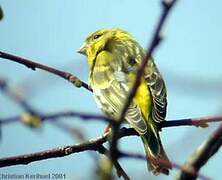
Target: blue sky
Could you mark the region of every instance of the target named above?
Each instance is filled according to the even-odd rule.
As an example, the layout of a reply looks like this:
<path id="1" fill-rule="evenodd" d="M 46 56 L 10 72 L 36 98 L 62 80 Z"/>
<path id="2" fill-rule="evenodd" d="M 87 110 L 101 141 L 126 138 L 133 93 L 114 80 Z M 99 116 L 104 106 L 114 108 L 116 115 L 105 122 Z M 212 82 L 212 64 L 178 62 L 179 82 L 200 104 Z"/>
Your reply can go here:
<path id="1" fill-rule="evenodd" d="M 76 1 L 66 0 L 62 1 L 56 0 L 41 0 L 37 1 L 31 0 L 22 0 L 18 1 L 8 0 L 0 0 L 5 16 L 4 20 L 0 22 L 0 50 L 15 54 L 70 72 L 87 81 L 88 77 L 88 68 L 85 58 L 76 52 L 88 34 L 100 28 L 109 27 L 120 27 L 130 32 L 146 48 L 151 37 L 155 24 L 161 9 L 158 0 L 140 0 L 136 1 L 116 0 L 111 1 L 99 0 L 92 1 L 86 0 Z M 222 23 L 219 19 L 222 15 L 221 8 L 222 3 L 218 0 L 211 2 L 196 0 L 181 0 L 177 4 L 170 15 L 163 32 L 164 40 L 155 53 L 154 57 L 157 64 L 166 81 L 168 92 L 168 112 L 167 119 L 174 119 L 221 114 L 222 105 L 221 101 L 222 81 L 221 61 Z M 53 112 L 65 110 L 72 110 L 86 112 L 101 113 L 97 107 L 91 94 L 83 89 L 77 89 L 62 79 L 39 70 L 34 72 L 21 65 L 2 60 L 0 60 L 0 76 L 8 80 L 10 87 L 27 99 L 35 108 L 42 112 Z M 0 157 L 29 153 L 79 142 L 49 123 L 45 123 L 40 131 L 34 131 L 18 123 L 19 124 L 8 125 L 2 128 L 3 137 L 0 146 Z M 82 153 L 60 158 L 36 162 L 26 166 L 14 166 L 1 169 L 1 172 L 22 174 L 27 173 L 66 173 L 69 179 L 91 179 L 96 167 L 93 160 L 88 153 Z M 206 129 L 191 127 L 169 128 L 161 132 L 162 141 L 171 160 L 177 163 L 182 164 L 197 146 L 201 144 L 219 124 L 215 124 Z M 129 159 L 120 161 L 127 173 L 134 179 L 164 179 L 171 179 L 177 171 L 173 170 L 170 176 L 149 177 L 144 162 Z M 87 138 L 91 138 L 100 135 L 103 131 L 105 124 L 97 121 L 83 122 L 77 119 L 62 119 L 61 121 L 72 126 L 80 128 Z M 12 101 L 0 94 L 0 117 L 8 117 L 22 113 L 22 109 Z M 204 174 L 215 179 L 220 179 L 218 168 L 222 158 L 217 153 L 201 171 Z M 121 149 L 143 153 L 142 143 L 138 137 L 131 137 L 121 140 Z"/>

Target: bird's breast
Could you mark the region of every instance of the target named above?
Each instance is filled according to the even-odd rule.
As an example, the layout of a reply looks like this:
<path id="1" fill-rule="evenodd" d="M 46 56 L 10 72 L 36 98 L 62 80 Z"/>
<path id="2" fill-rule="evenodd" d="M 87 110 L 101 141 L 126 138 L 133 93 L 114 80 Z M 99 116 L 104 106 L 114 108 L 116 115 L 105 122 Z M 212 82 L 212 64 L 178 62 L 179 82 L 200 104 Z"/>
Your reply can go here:
<path id="1" fill-rule="evenodd" d="M 109 69 L 105 70 L 107 71 L 94 72 L 91 79 L 91 84 L 96 102 L 99 108 L 109 116 L 114 117 L 112 118 L 118 117 L 118 114 L 125 101 L 128 89 L 124 85 L 124 83 L 120 82 L 116 77 L 116 73 Z"/>
<path id="2" fill-rule="evenodd" d="M 110 85 L 114 79 L 113 73 L 114 73 L 112 69 L 109 66 L 105 65 L 98 65 L 94 67 L 93 72 L 91 75 L 90 82 L 91 87 L 94 89 L 106 89 L 110 87 Z"/>

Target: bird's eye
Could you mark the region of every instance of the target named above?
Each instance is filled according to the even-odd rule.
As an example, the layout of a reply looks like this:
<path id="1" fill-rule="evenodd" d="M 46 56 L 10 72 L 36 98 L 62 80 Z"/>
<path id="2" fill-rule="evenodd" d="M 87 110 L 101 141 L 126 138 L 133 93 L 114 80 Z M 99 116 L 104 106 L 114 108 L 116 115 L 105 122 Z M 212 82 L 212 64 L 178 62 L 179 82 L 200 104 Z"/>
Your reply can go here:
<path id="1" fill-rule="evenodd" d="M 96 35 L 92 38 L 97 39 L 102 35 L 97 35 L 99 34 Z"/>

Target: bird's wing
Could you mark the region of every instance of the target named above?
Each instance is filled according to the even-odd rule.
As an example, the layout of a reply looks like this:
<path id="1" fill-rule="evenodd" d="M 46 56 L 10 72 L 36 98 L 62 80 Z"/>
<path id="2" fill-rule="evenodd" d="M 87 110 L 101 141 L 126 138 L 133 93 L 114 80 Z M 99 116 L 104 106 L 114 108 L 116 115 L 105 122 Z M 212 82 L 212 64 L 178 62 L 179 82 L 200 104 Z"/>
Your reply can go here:
<path id="1" fill-rule="evenodd" d="M 154 121 L 159 123 L 160 122 L 164 120 L 165 120 L 167 104 L 167 93 L 164 81 L 154 62 L 152 58 L 150 58 L 147 65 L 146 65 L 144 73 L 144 76 L 143 76 L 148 87 L 151 93 L 152 99 L 152 111 L 151 109 L 152 118 Z M 127 59 L 131 61 L 127 63 L 128 67 L 126 67 L 126 69 L 130 69 L 129 65 L 131 64 L 132 65 L 131 68 L 133 67 L 137 69 L 141 62 L 142 58 L 139 53 L 139 55 L 135 57 L 134 58 L 134 59 L 131 58 Z M 135 63 L 132 63 L 133 59 Z"/>
<path id="2" fill-rule="evenodd" d="M 128 96 L 127 95 L 126 91 L 125 91 L 127 87 L 124 87 L 124 85 L 119 83 L 117 80 L 113 80 L 108 88 L 104 89 L 97 90 L 95 91 L 95 95 L 96 101 L 102 111 L 106 113 L 109 117 L 116 119 L 118 118 L 120 114 L 125 101 Z M 139 107 L 134 101 L 132 101 L 126 113 L 125 118 L 130 125 L 131 126 L 139 133 L 142 134 L 146 133 L 147 129 L 147 127 L 140 108 Z"/>
<path id="3" fill-rule="evenodd" d="M 145 81 L 149 88 L 152 96 L 153 102 L 152 113 L 152 117 L 154 121 L 159 123 L 160 122 L 164 120 L 165 120 L 167 107 L 167 93 L 165 84 L 163 79 L 154 62 L 152 58 L 150 59 L 149 59 L 148 63 L 145 69 L 144 76 Z"/>
<path id="4" fill-rule="evenodd" d="M 103 66 L 104 71 L 101 72 L 102 68 L 97 64 L 95 64 L 94 71 L 92 74 L 92 79 L 91 83 L 96 101 L 101 110 L 109 116 L 113 118 L 118 118 L 124 104 L 128 96 L 130 90 L 129 85 L 127 81 L 126 73 L 120 68 L 116 68 L 110 65 L 106 68 Z M 138 133 L 142 134 L 146 133 L 147 129 L 146 121 L 144 119 L 141 111 L 137 104 L 133 100 L 130 105 L 126 114 L 125 118 L 129 123 Z M 101 56 L 101 55 L 97 57 L 96 61 L 101 62 L 99 58 L 102 58 L 105 62 L 104 58 L 113 59 L 112 61 L 115 65 L 115 60 L 112 54 L 107 52 Z"/>

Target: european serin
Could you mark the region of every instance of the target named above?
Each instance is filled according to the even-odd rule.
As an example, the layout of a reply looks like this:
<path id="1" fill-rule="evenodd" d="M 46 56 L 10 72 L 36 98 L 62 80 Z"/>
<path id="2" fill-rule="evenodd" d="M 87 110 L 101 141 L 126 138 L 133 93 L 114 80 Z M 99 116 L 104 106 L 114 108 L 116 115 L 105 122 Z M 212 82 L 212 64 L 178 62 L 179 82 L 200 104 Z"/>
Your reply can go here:
<path id="1" fill-rule="evenodd" d="M 107 116 L 117 119 L 130 90 L 135 80 L 137 70 L 142 60 L 145 56 L 145 51 L 133 37 L 127 32 L 123 30 L 115 28 L 110 29 L 101 29 L 89 35 L 78 52 L 86 55 L 90 69 L 89 79 L 89 83 L 92 89 L 98 106 Z M 148 161 L 148 168 L 154 175 L 158 175 L 160 173 L 169 174 L 169 169 L 171 168 L 171 164 L 163 148 L 158 132 L 160 129 L 158 125 L 160 122 L 164 121 L 166 115 L 167 97 L 164 81 L 155 64 L 153 59 L 149 59 L 148 63 L 135 96 L 125 116 L 125 120 L 139 133 L 142 139 Z M 166 162 L 161 164 L 160 159 Z"/>

